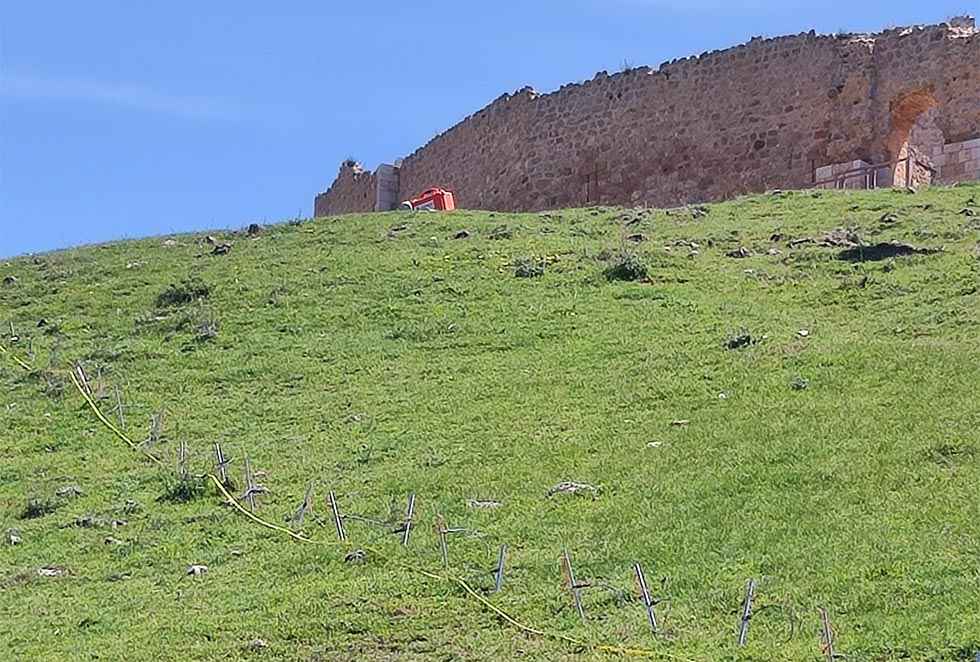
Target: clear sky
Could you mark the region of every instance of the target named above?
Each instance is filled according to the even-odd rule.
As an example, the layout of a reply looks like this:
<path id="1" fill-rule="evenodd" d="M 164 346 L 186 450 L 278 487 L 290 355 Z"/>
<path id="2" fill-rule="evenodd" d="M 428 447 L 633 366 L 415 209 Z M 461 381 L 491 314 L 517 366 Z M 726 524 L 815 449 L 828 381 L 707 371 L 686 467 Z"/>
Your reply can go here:
<path id="1" fill-rule="evenodd" d="M 406 154 L 501 94 L 529 84 L 541 92 L 590 78 L 599 70 L 617 71 L 625 63 L 656 66 L 666 60 L 733 45 L 751 38 L 801 32 L 873 31 L 895 25 L 938 22 L 970 10 L 970 2 L 769 0 L 539 0 L 479 2 L 380 0 L 201 1 L 0 0 L 0 257 L 91 242 L 311 216 L 313 196 L 331 183 L 343 158 L 354 157 L 369 168 Z"/>

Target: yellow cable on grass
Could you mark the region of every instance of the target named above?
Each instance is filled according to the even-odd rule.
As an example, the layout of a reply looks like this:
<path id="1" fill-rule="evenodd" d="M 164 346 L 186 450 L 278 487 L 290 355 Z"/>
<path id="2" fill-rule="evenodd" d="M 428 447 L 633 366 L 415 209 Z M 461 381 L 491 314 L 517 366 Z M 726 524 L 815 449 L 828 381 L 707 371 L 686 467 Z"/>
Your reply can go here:
<path id="1" fill-rule="evenodd" d="M 29 372 L 33 370 L 32 366 L 21 359 L 15 355 L 11 353 L 2 345 L 0 345 L 0 353 L 7 355 L 16 363 L 21 367 Z"/>
<path id="2" fill-rule="evenodd" d="M 626 656 L 671 659 L 680 659 L 673 655 L 648 649 L 602 644 L 593 644 L 570 636 L 533 627 L 523 623 L 490 601 L 470 586 L 464 578 L 434 573 L 395 558 L 375 548 L 360 546 L 364 550 L 407 571 L 432 579 L 457 585 L 468 595 L 507 624 L 527 634 L 549 639 L 589 650 Z M 219 492 L 235 510 L 260 526 L 285 535 L 298 542 L 328 546 L 348 546 L 343 543 L 312 539 L 302 534 L 263 519 L 244 507 L 228 490 L 218 477 L 211 472 L 205 476 L 212 481 Z M 158 465 L 163 466 L 163 462 L 129 437 L 106 417 L 73 373 L 69 370 L 69 376 L 73 384 L 103 425 L 133 450 L 138 451 Z M 10 357 L 23 369 L 31 371 L 32 367 L 0 345 L 0 353 Z"/>
<path id="3" fill-rule="evenodd" d="M 157 457 L 140 445 L 131 440 L 128 436 L 113 424 L 101 411 L 95 402 L 84 388 L 72 371 L 69 371 L 69 376 L 73 384 L 102 423 L 120 439 L 129 445 L 131 449 L 141 453 L 156 464 L 161 467 L 165 464 Z"/>

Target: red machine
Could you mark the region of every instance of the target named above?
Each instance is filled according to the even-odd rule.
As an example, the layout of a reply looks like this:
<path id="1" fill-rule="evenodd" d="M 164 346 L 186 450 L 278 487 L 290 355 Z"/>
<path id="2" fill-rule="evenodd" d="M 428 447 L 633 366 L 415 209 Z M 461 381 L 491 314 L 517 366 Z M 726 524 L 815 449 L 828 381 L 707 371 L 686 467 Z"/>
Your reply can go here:
<path id="1" fill-rule="evenodd" d="M 402 209 L 423 210 L 438 210 L 449 211 L 455 209 L 455 204 L 453 192 L 440 188 L 430 188 L 423 192 L 418 196 L 401 203 Z"/>

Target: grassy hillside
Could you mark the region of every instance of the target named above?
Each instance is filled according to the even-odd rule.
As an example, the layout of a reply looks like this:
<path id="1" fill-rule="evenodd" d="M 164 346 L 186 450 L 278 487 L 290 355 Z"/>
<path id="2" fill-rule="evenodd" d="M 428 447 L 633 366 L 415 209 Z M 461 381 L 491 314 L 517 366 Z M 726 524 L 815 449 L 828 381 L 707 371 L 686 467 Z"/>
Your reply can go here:
<path id="1" fill-rule="evenodd" d="M 449 571 L 520 621 L 576 639 L 652 649 L 664 659 L 820 660 L 818 606 L 829 610 L 839 651 L 852 660 L 972 660 L 980 645 L 980 186 L 920 192 L 780 192 L 687 211 L 588 209 L 536 214 L 379 214 L 323 219 L 213 237 L 231 250 L 217 255 L 201 235 L 130 241 L 10 260 L 0 267 L 3 345 L 35 366 L 30 374 L 0 355 L 0 628 L 0 647 L 10 659 L 437 659 L 592 659 L 599 651 L 518 631 L 456 585 L 405 570 L 404 563 L 442 574 L 435 516 L 466 530 L 449 536 Z M 214 441 L 226 448 L 239 495 L 246 453 L 268 492 L 259 496 L 259 516 L 286 527 L 312 481 L 316 506 L 301 530 L 316 541 L 337 539 L 324 496 L 332 489 L 345 512 L 392 525 L 402 517 L 408 493 L 417 493 L 415 528 L 407 548 L 388 527 L 348 517 L 349 546 L 305 544 L 259 526 L 225 504 L 213 485 L 176 478 L 179 443 L 189 446 L 191 473 L 211 472 Z M 164 459 L 164 469 L 131 450 L 100 423 L 66 376 L 75 360 L 85 367 L 100 405 L 117 423 L 115 388 L 121 393 L 124 430 L 138 442 L 149 437 L 151 415 L 163 411 L 162 435 L 148 450 Z M 663 634 L 653 637 L 633 588 L 632 563 L 645 566 Z M 562 584 L 558 558 L 567 547 L 583 590 L 587 622 L 581 623 Z M 748 578 L 759 582 L 746 648 L 735 647 L 741 602 Z M 510 546 L 504 588 L 490 594 L 499 544 Z M 575 494 L 549 492 L 567 480 L 595 487 Z M 891 241 L 942 251 L 902 255 Z M 206 575 L 187 576 L 191 563 L 209 566 Z M 360 564 L 345 553 L 371 546 Z"/>

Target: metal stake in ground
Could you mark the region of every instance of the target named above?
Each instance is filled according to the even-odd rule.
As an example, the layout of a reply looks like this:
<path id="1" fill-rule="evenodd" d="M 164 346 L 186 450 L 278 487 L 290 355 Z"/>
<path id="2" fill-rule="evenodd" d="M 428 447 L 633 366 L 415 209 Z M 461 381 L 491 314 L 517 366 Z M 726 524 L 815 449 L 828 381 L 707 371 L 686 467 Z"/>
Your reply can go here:
<path id="1" fill-rule="evenodd" d="M 581 597 L 581 588 L 584 587 L 576 582 L 569 554 L 567 549 L 563 549 L 561 559 L 562 572 L 567 586 L 573 597 L 574 605 L 581 620 L 586 620 Z"/>
<path id="2" fill-rule="evenodd" d="M 648 621 L 654 635 L 658 633 L 658 626 L 654 609 L 654 604 L 650 595 L 645 577 L 640 562 L 633 565 L 641 599 L 646 611 Z"/>
<path id="3" fill-rule="evenodd" d="M 221 448 L 220 443 L 216 442 L 213 445 L 218 475 L 223 485 L 228 486 L 229 484 L 228 469 L 231 459 L 225 457 Z"/>
<path id="4" fill-rule="evenodd" d="M 162 410 L 151 415 L 150 429 L 147 439 L 142 442 L 142 445 L 147 448 L 151 448 L 161 441 L 163 434 L 163 424 L 164 414 Z"/>
<path id="5" fill-rule="evenodd" d="M 828 613 L 825 608 L 818 608 L 821 620 L 821 635 L 823 652 L 829 662 L 834 662 L 836 655 L 834 648 L 833 634 Z"/>
<path id="6" fill-rule="evenodd" d="M 338 537 L 341 542 L 347 541 L 347 536 L 338 504 L 334 492 L 330 491 L 328 494 L 328 499 L 331 509 Z"/>
<path id="7" fill-rule="evenodd" d="M 189 455 L 187 446 L 185 441 L 181 440 L 178 445 L 177 469 L 178 475 L 178 479 L 182 481 L 188 481 L 189 479 L 188 457 Z"/>
<path id="8" fill-rule="evenodd" d="M 402 546 L 407 546 L 409 541 L 414 514 L 415 504 L 415 494 L 411 493 L 408 498 L 408 500 L 404 522 L 402 541 Z"/>
<path id="9" fill-rule="evenodd" d="M 262 489 L 254 481 L 254 476 L 248 456 L 246 455 L 244 460 L 245 482 L 246 487 L 243 498 L 249 506 L 251 512 L 255 513 L 256 507 L 255 497 Z"/>
<path id="10" fill-rule="evenodd" d="M 754 599 L 756 587 L 756 583 L 754 579 L 749 579 L 746 586 L 746 592 L 742 610 L 739 631 L 738 644 L 740 647 L 745 645 L 747 641 L 749 622 L 752 615 L 752 604 Z"/>
<path id="11" fill-rule="evenodd" d="M 447 569 L 449 565 L 448 556 L 448 550 L 447 529 L 445 520 L 443 516 L 440 514 L 436 516 L 435 523 L 435 528 L 439 539 L 440 549 L 442 559 L 443 567 Z"/>
<path id="12" fill-rule="evenodd" d="M 81 364 L 82 363 L 75 363 L 75 371 L 76 375 L 84 390 L 88 395 L 92 396 L 92 390 L 90 385 L 86 374 Z"/>
<path id="13" fill-rule="evenodd" d="M 507 550 L 507 544 L 502 544 L 499 549 L 498 558 L 495 574 L 495 585 L 494 592 L 496 593 L 501 591 L 504 578 L 505 565 Z"/>
<path id="14" fill-rule="evenodd" d="M 125 429 L 125 421 L 123 409 L 123 405 L 121 399 L 121 394 L 117 385 L 114 389 L 116 404 L 116 409 L 120 424 L 120 429 Z"/>
<path id="15" fill-rule="evenodd" d="M 312 480 L 308 485 L 303 501 L 293 518 L 293 524 L 297 526 L 301 527 L 306 515 L 312 512 L 313 504 L 313 495 L 314 485 Z"/>

